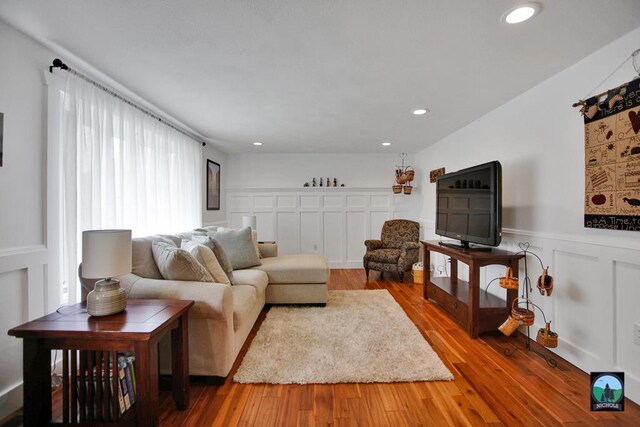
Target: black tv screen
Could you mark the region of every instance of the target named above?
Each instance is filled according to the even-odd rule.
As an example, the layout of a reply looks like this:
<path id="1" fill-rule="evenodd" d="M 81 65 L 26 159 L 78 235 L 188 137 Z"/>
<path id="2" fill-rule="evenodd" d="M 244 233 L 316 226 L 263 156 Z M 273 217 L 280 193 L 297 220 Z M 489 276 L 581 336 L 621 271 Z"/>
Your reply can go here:
<path id="1" fill-rule="evenodd" d="M 459 240 L 462 247 L 468 248 L 470 243 L 476 243 L 491 246 L 498 246 L 501 241 L 501 224 L 502 208 L 501 187 L 501 166 L 498 161 L 494 161 L 440 176 L 437 180 L 436 187 L 436 234 Z"/>

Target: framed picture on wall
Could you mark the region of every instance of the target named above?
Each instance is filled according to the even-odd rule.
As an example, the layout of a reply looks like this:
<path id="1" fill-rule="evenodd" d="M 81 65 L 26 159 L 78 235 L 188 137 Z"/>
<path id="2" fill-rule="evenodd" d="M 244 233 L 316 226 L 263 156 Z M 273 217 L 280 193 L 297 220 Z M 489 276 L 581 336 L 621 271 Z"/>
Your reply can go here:
<path id="1" fill-rule="evenodd" d="M 0 167 L 3 166 L 3 120 L 4 114 L 0 112 Z"/>
<path id="2" fill-rule="evenodd" d="M 208 159 L 207 162 L 206 185 L 206 202 L 207 210 L 220 210 L 220 164 Z"/>

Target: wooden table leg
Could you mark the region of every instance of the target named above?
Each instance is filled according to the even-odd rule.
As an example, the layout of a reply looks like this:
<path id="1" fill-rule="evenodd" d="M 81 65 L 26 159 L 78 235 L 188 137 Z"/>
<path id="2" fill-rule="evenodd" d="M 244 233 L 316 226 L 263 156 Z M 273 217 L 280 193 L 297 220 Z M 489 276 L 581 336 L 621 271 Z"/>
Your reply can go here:
<path id="1" fill-rule="evenodd" d="M 423 295 L 424 299 L 428 299 L 428 289 L 431 277 L 430 268 L 430 252 L 423 243 Z"/>
<path id="2" fill-rule="evenodd" d="M 187 408 L 189 403 L 189 399 L 188 390 L 189 386 L 188 339 L 188 316 L 186 312 L 179 318 L 178 327 L 171 331 L 172 345 L 171 343 L 172 353 L 172 386 L 173 398 L 178 409 L 183 410 Z"/>
<path id="3" fill-rule="evenodd" d="M 159 412 L 158 360 L 158 355 L 155 342 L 145 341 L 140 341 L 135 343 L 136 373 L 137 392 L 136 399 L 136 424 L 139 426 L 158 426 Z"/>
<path id="4" fill-rule="evenodd" d="M 472 338 L 477 338 L 479 334 L 479 295 L 480 291 L 479 274 L 479 266 L 472 260 L 469 264 L 469 280 L 468 284 L 469 288 L 468 307 L 468 317 L 467 326 L 469 334 Z"/>
<path id="5" fill-rule="evenodd" d="M 24 426 L 41 426 L 47 424 L 51 419 L 52 413 L 50 368 L 51 364 L 51 352 L 41 346 L 41 340 L 29 338 L 24 338 L 23 349 L 23 366 Z"/>

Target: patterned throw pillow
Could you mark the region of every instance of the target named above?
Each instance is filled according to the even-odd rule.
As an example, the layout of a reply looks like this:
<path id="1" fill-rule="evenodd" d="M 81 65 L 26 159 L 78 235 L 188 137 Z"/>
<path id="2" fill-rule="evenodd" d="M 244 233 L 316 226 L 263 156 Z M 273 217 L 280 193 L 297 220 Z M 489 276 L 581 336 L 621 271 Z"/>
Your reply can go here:
<path id="1" fill-rule="evenodd" d="M 231 284 L 228 277 L 215 256 L 212 250 L 208 247 L 190 240 L 182 240 L 181 248 L 189 252 L 199 263 L 205 267 L 212 276 L 215 282 L 225 284 L 230 286 Z"/>
<path id="2" fill-rule="evenodd" d="M 162 242 L 154 241 L 152 244 L 152 249 L 153 257 L 160 272 L 163 278 L 168 280 L 213 282 L 213 277 L 190 253 L 171 244 Z"/>
<path id="3" fill-rule="evenodd" d="M 208 236 L 202 236 L 194 235 L 191 240 L 195 242 L 205 246 L 212 250 L 215 256 L 228 278 L 231 284 L 234 284 L 233 271 L 233 267 L 226 253 L 220 244 L 217 244 L 214 239 L 213 239 Z"/>

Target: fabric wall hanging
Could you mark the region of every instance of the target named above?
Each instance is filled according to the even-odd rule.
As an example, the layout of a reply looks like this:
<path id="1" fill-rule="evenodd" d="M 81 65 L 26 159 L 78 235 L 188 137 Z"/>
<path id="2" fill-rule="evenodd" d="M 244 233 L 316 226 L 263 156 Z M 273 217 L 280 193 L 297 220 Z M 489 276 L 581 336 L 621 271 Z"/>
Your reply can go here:
<path id="1" fill-rule="evenodd" d="M 573 106 L 582 106 L 581 111 L 584 117 L 585 131 L 585 179 L 584 226 L 588 228 L 596 228 L 635 231 L 640 231 L 640 77 L 606 92 L 577 103 Z"/>

